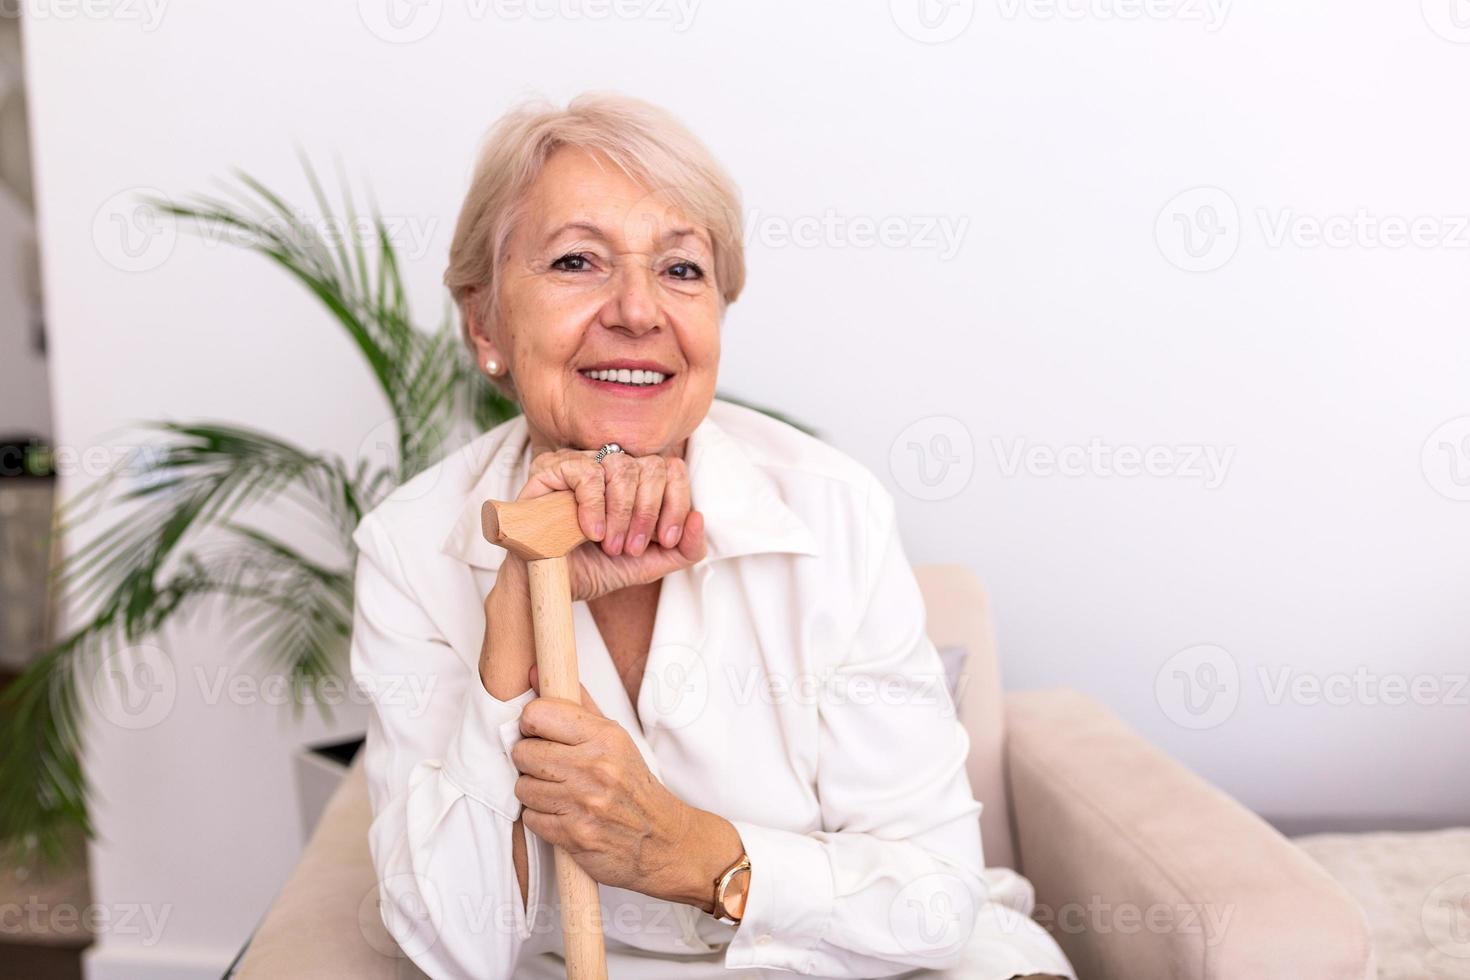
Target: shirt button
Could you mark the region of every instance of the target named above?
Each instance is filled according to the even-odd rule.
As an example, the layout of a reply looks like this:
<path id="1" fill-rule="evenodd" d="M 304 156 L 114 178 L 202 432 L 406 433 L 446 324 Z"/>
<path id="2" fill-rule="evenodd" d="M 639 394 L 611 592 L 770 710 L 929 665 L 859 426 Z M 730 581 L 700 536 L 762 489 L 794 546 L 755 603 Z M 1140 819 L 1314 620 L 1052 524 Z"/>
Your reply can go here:
<path id="1" fill-rule="evenodd" d="M 763 946 L 767 945 L 771 942 L 772 936 L 769 934 L 762 934 L 756 940 L 757 944 Z"/>

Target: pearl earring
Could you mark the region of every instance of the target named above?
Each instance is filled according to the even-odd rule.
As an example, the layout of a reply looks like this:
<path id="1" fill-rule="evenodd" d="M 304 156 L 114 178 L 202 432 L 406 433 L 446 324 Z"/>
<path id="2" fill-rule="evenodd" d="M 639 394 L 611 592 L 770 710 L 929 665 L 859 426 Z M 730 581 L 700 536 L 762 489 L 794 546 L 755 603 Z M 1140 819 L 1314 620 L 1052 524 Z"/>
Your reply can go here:
<path id="1" fill-rule="evenodd" d="M 500 363 L 494 358 L 488 358 L 485 362 L 485 368 L 488 374 L 495 376 L 499 374 L 501 370 Z"/>

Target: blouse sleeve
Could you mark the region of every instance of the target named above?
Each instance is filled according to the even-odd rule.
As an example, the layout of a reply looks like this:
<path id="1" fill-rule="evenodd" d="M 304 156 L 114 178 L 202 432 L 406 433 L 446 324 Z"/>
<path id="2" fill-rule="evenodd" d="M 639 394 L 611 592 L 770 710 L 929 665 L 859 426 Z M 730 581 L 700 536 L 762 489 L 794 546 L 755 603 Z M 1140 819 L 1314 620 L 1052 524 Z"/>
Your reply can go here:
<path id="1" fill-rule="evenodd" d="M 551 884 L 542 876 L 552 864 L 539 839 L 527 833 L 528 905 L 523 906 L 512 857 L 512 826 L 522 807 L 513 792 L 518 773 L 508 752 L 521 735 L 517 724 L 522 706 L 535 695 L 531 690 L 508 702 L 496 699 L 483 688 L 476 668 L 464 662 L 440 634 L 406 584 L 391 541 L 370 513 L 353 534 L 359 547 L 351 651 L 351 674 L 372 700 L 364 763 L 374 816 L 369 834 L 383 922 L 404 953 L 427 974 L 440 978 L 499 978 L 512 976 L 524 944 L 530 939 L 542 895 L 550 895 Z"/>
<path id="2" fill-rule="evenodd" d="M 824 831 L 803 834 L 734 821 L 753 866 L 744 914 L 725 955 L 727 968 L 763 967 L 831 977 L 884 977 L 917 967 L 944 969 L 958 963 L 985 898 L 979 812 L 965 769 L 969 740 L 954 711 L 939 654 L 927 636 L 923 598 L 900 542 L 891 495 L 875 482 L 863 540 L 868 541 L 864 608 L 853 643 L 829 670 L 819 703 L 818 793 Z"/>

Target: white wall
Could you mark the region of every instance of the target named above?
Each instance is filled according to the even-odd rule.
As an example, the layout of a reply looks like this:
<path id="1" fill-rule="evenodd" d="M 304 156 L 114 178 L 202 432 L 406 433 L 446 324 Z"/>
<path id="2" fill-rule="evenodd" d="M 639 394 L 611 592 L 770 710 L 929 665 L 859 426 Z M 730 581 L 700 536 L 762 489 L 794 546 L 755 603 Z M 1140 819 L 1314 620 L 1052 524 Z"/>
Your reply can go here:
<path id="1" fill-rule="evenodd" d="M 993 590 L 1009 686 L 1078 686 L 1110 704 L 1148 736 L 1252 806 L 1274 815 L 1443 816 L 1470 812 L 1463 678 L 1470 652 L 1470 504 L 1463 481 L 1470 472 L 1470 347 L 1463 111 L 1470 57 L 1446 0 L 1275 4 L 1151 0 L 1139 19 L 1106 18 L 1113 0 L 1006 0 L 933 5 L 929 32 L 910 3 L 685 2 L 632 2 L 646 16 L 593 20 L 572 3 L 423 3 L 396 34 L 381 3 L 117 3 L 108 17 L 63 17 L 61 5 L 29 8 L 28 53 L 60 440 L 83 447 L 126 418 L 230 417 L 349 454 L 385 412 L 343 341 L 299 289 L 263 261 L 181 237 L 152 269 L 124 272 L 93 239 L 99 210 L 130 188 L 196 191 L 237 164 L 304 202 L 291 141 L 373 183 L 385 213 L 433 232 L 409 269 L 421 318 L 438 316 L 443 258 L 475 145 L 485 126 L 519 95 L 611 87 L 654 99 L 685 116 L 743 184 L 752 225 L 750 288 L 727 322 L 724 387 L 810 420 L 898 489 L 911 558 L 969 563 Z M 244 937 L 288 868 L 295 843 L 284 760 L 300 733 L 273 711 L 209 707 L 187 692 L 165 724 L 134 738 L 111 732 L 92 759 L 104 840 L 93 855 L 100 901 L 173 904 L 161 952 L 214 970 Z M 1123 477 L 1084 459 L 1081 475 L 1050 475 L 1036 453 L 1087 446 L 1161 448 L 1152 465 L 1183 475 Z M 1376 220 L 1421 218 L 1423 244 L 1388 248 L 1363 221 L 1340 248 L 1310 244 L 1311 224 L 1360 211 Z M 170 643 L 183 664 L 231 661 L 208 622 Z M 1435 687 L 1428 707 L 1369 703 L 1384 675 Z M 125 976 L 138 939 L 109 934 L 92 975 Z M 1285 670 L 1328 677 L 1333 704 L 1272 688 Z M 891 244 L 867 245 L 852 221 L 888 219 Z M 1207 488 L 1190 460 L 1207 449 L 1228 463 Z M 1188 711 L 1182 677 L 1211 682 L 1217 696 Z M 929 245 L 928 224 L 964 230 L 952 255 Z M 814 248 L 785 238 L 830 214 Z"/>

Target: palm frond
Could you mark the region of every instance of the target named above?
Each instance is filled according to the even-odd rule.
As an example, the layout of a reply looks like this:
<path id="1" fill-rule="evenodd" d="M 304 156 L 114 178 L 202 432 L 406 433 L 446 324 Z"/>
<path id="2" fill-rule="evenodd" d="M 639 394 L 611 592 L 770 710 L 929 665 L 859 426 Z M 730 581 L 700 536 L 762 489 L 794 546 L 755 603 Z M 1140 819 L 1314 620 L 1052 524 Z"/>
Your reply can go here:
<path id="1" fill-rule="evenodd" d="M 86 659 L 84 647 L 91 641 L 91 634 L 79 634 L 49 649 L 0 695 L 0 715 L 4 728 L 0 744 L 0 838 L 23 862 L 35 856 L 50 864 L 64 864 L 71 857 L 70 848 L 77 829 L 90 837 L 92 831 L 86 800 L 86 784 L 82 767 L 81 709 L 77 679 L 78 660 Z"/>
<path id="2" fill-rule="evenodd" d="M 456 422 L 456 388 L 464 378 L 455 367 L 455 340 L 450 317 L 434 332 L 419 331 L 411 323 L 395 247 L 383 218 L 375 212 L 369 226 L 361 222 L 349 186 L 343 181 L 343 215 L 335 213 L 311 163 L 303 157 L 303 166 L 321 217 L 313 221 L 291 207 L 277 194 L 243 171 L 236 174 L 245 191 L 240 206 L 215 196 L 197 195 L 183 203 L 150 198 L 151 206 L 209 232 L 228 230 L 242 245 L 264 255 L 287 270 L 316 296 L 350 335 L 378 383 L 396 423 L 401 480 L 429 462 Z M 359 230 L 370 226 L 375 255 L 370 256 Z M 338 229 L 331 242 L 322 228 Z"/>
<path id="3" fill-rule="evenodd" d="M 154 586 L 168 561 L 186 537 L 227 522 L 243 508 L 265 504 L 279 498 L 288 499 L 340 537 L 349 536 L 365 511 L 360 488 L 354 485 L 341 462 L 330 457 L 307 453 L 264 433 L 227 423 L 187 424 L 164 422 L 145 426 L 169 438 L 160 452 L 145 464 L 132 485 L 117 495 L 117 502 L 127 507 L 128 519 L 115 522 L 62 563 L 56 578 L 81 610 L 89 611 L 115 599 L 123 608 L 146 610 L 155 604 Z"/>

